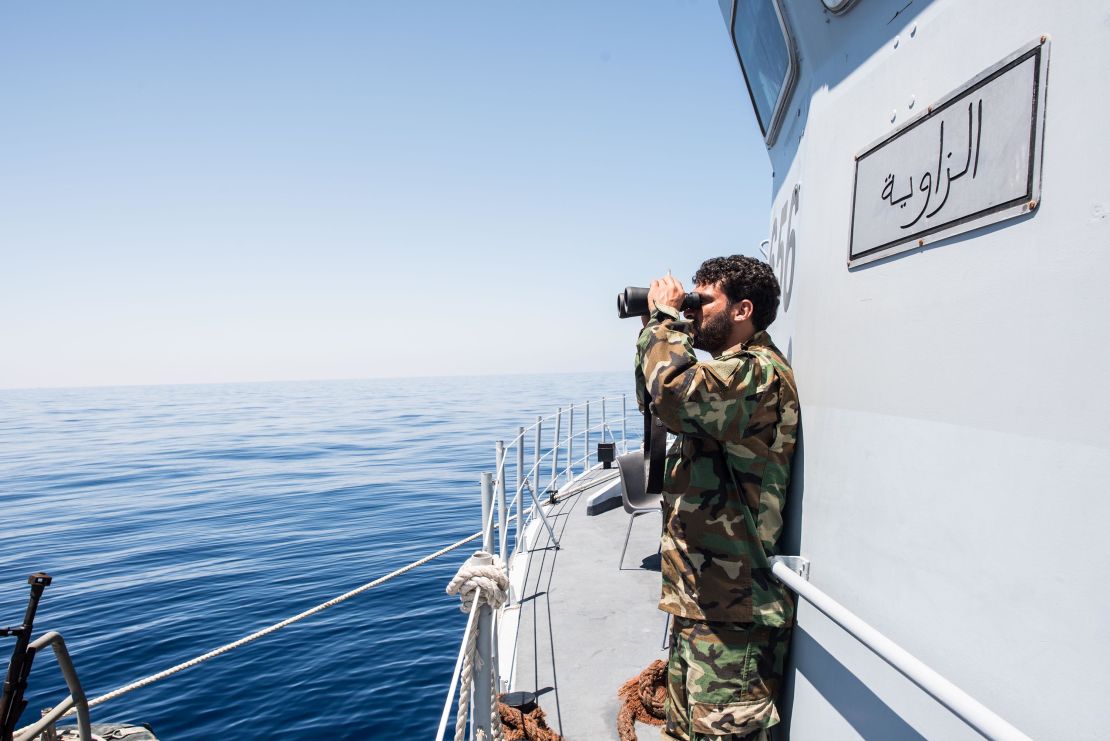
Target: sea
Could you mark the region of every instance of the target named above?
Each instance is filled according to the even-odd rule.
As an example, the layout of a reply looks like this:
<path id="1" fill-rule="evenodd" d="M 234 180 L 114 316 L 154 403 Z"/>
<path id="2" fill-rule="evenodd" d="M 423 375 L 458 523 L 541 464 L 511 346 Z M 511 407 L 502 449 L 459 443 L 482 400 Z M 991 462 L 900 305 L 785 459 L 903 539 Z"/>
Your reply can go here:
<path id="1" fill-rule="evenodd" d="M 620 436 L 621 397 L 627 394 L 629 434 L 636 426 L 631 373 L 564 374 L 0 391 L 0 625 L 19 625 L 28 599 L 27 575 L 40 570 L 52 575 L 35 619 L 35 635 L 54 629 L 63 635 L 86 693 L 90 699 L 209 651 L 359 586 L 480 530 L 480 473 L 494 470 L 495 443 L 564 405 L 607 397 L 607 421 Z M 436 732 L 466 618 L 444 588 L 475 543 L 248 645 L 92 709 L 93 722 L 147 723 L 162 741 L 213 739 L 319 739 L 432 738 Z M 42 653 L 35 660 L 21 727 L 67 695 L 54 656 Z M 0 638 L 0 671 L 4 668 L 15 639 Z"/>

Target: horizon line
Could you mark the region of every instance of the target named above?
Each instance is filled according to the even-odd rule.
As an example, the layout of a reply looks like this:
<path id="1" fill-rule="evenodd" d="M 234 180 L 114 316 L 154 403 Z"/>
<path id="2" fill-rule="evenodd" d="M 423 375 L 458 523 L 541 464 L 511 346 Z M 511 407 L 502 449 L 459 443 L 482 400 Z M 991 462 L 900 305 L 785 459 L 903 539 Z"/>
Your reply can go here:
<path id="1" fill-rule="evenodd" d="M 625 370 L 603 369 L 564 371 L 542 371 L 479 373 L 456 373 L 351 377 L 299 378 L 257 380 L 191 381 L 145 383 L 106 383 L 82 385 L 6 386 L 0 386 L 0 393 L 23 391 L 49 391 L 144 388 L 154 388 L 180 386 L 212 386 L 305 383 L 381 381 L 403 379 L 515 377 L 519 376 L 580 375 L 627 372 L 631 376 L 633 372 L 630 368 Z"/>

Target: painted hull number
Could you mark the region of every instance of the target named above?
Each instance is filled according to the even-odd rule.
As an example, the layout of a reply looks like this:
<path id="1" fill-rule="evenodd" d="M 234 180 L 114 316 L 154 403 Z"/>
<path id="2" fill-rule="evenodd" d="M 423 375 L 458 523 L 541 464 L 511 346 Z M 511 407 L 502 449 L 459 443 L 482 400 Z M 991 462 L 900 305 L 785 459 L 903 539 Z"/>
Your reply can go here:
<path id="1" fill-rule="evenodd" d="M 785 198 L 778 214 L 773 217 L 766 257 L 780 285 L 783 314 L 789 310 L 791 302 L 795 262 L 796 243 L 795 218 L 799 210 L 800 192 L 800 185 L 795 185 L 789 197 Z"/>

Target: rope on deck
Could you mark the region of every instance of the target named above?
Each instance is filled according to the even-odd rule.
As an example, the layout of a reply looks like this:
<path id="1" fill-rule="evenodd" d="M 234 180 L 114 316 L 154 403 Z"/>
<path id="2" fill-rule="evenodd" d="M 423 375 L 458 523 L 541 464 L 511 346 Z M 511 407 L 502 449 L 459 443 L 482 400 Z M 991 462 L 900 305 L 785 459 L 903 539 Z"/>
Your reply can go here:
<path id="1" fill-rule="evenodd" d="M 488 604 L 492 610 L 496 610 L 504 604 L 508 597 L 509 579 L 499 558 L 480 551 L 459 568 L 446 590 L 449 595 L 458 595 L 461 601 L 460 608 L 464 613 L 479 609 L 482 603 Z M 464 741 L 473 677 L 473 664 L 483 659 L 478 655 L 477 644 L 479 630 L 478 623 L 470 623 L 465 640 L 466 647 L 460 674 L 460 685 L 455 737 L 455 741 Z M 475 715 L 480 712 L 489 712 L 491 734 L 493 741 L 502 741 L 504 737 L 497 699 L 496 672 L 490 672 L 492 708 L 474 708 Z M 475 734 L 478 741 L 483 741 L 485 734 L 479 729 Z"/>
<path id="2" fill-rule="evenodd" d="M 640 722 L 653 725 L 662 725 L 664 721 L 664 707 L 666 696 L 666 663 L 661 660 L 655 660 L 636 676 L 625 682 L 618 691 L 621 706 L 617 718 L 618 735 L 621 741 L 637 741 L 635 722 Z"/>
<path id="3" fill-rule="evenodd" d="M 127 685 L 89 701 L 88 706 L 93 707 L 154 683 L 261 638 L 349 599 L 427 563 L 480 537 L 482 533 L 478 532 L 394 571 L 296 615 L 170 668 Z M 66 714 L 74 713 L 75 709 Z"/>

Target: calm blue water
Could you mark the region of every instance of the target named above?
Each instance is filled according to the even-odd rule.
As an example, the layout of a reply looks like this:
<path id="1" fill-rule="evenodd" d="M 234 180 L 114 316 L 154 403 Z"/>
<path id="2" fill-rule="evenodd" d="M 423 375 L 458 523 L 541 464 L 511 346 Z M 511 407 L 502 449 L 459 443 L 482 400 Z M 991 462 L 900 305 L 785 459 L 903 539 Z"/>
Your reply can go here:
<path id="1" fill-rule="evenodd" d="M 40 569 L 54 576 L 36 619 L 36 635 L 53 628 L 64 635 L 90 698 L 190 658 L 340 594 L 479 529 L 479 473 L 492 468 L 493 441 L 568 402 L 631 393 L 631 373 L 19 391 L 0 392 L 0 624 L 18 624 L 26 604 L 26 575 Z M 472 547 L 468 547 L 255 643 L 94 709 L 93 721 L 147 721 L 163 741 L 217 738 L 428 738 L 435 730 L 465 618 L 443 588 Z M 36 662 L 24 725 L 66 694 L 53 658 L 43 654 Z M 13 639 L 0 640 L 0 664 L 6 666 Z"/>

